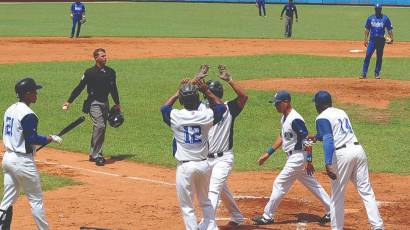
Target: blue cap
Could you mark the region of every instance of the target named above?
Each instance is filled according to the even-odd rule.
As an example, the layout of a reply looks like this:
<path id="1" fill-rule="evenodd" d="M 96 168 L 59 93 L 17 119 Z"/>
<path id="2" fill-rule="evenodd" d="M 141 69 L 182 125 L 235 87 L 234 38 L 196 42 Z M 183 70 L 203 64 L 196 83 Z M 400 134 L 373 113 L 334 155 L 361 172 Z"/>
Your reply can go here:
<path id="1" fill-rule="evenodd" d="M 283 101 L 289 101 L 289 102 L 291 101 L 291 97 L 289 93 L 286 91 L 281 90 L 283 91 L 278 91 L 272 98 L 269 102 L 271 103 L 275 103 L 276 104 Z"/>
<path id="2" fill-rule="evenodd" d="M 332 99 L 330 93 L 326 91 L 318 91 L 315 95 L 313 99 L 316 105 L 327 105 L 332 104 Z"/>
<path id="3" fill-rule="evenodd" d="M 382 8 L 382 4 L 380 3 L 376 3 L 375 6 L 375 8 L 380 8 L 381 9 Z"/>

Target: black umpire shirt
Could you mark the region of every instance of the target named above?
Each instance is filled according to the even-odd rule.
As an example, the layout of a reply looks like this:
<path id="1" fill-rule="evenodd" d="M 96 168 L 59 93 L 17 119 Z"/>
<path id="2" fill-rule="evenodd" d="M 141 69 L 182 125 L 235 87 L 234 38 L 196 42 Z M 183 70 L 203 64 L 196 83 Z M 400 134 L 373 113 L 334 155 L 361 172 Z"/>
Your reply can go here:
<path id="1" fill-rule="evenodd" d="M 81 93 L 83 89 L 87 86 L 88 99 L 91 100 L 96 100 L 103 103 L 108 101 L 108 94 L 112 94 L 111 95 L 115 104 L 120 104 L 119 100 L 118 91 L 116 83 L 116 74 L 114 70 L 110 67 L 106 66 L 100 69 L 96 65 L 86 70 L 80 82 L 71 94 L 68 100 L 69 103 L 72 103 L 75 99 Z"/>
<path id="2" fill-rule="evenodd" d="M 281 13 L 281 17 L 282 17 L 284 12 L 285 12 L 285 15 L 289 17 L 293 18 L 293 14 L 295 13 L 296 14 L 296 18 L 298 18 L 297 10 L 295 5 L 293 3 L 290 3 L 286 4 L 283 8 Z"/>

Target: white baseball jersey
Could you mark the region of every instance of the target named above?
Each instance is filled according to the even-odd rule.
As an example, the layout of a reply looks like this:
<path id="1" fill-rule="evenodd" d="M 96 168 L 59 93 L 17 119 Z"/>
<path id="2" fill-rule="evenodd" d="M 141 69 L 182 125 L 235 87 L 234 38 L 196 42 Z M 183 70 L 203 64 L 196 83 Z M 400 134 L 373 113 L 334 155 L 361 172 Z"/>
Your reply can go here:
<path id="1" fill-rule="evenodd" d="M 4 115 L 4 121 L 3 140 L 6 151 L 13 152 L 22 153 L 26 153 L 35 150 L 34 146 L 29 150 L 26 148 L 26 144 L 23 133 L 23 128 L 21 122 L 24 117 L 29 114 L 35 114 L 31 109 L 31 108 L 24 103 L 18 102 L 9 107 L 6 111 Z"/>
<path id="2" fill-rule="evenodd" d="M 302 149 L 302 141 L 304 140 L 298 140 L 298 138 L 297 134 L 293 129 L 291 124 L 295 121 L 294 120 L 298 119 L 304 122 L 303 118 L 296 110 L 292 109 L 290 113 L 288 114 L 286 118 L 282 115 L 281 122 L 281 127 L 282 147 L 283 151 L 287 153 L 287 152 L 295 150 L 299 150 Z"/>
<path id="3" fill-rule="evenodd" d="M 178 109 L 173 109 L 170 114 L 171 122 L 171 127 L 174 134 L 174 138 L 176 142 L 176 147 L 175 158 L 179 161 L 197 161 L 206 159 L 209 152 L 208 133 L 213 124 L 214 118 L 214 114 L 211 109 L 199 110 L 190 111 L 185 109 L 177 110 Z"/>
<path id="4" fill-rule="evenodd" d="M 335 149 L 336 148 L 343 146 L 341 145 L 353 143 L 358 141 L 356 137 L 352 128 L 350 120 L 347 114 L 343 110 L 332 107 L 325 109 L 322 113 L 320 113 L 316 119 L 316 121 L 320 119 L 325 119 L 329 121 L 332 128 Z"/>

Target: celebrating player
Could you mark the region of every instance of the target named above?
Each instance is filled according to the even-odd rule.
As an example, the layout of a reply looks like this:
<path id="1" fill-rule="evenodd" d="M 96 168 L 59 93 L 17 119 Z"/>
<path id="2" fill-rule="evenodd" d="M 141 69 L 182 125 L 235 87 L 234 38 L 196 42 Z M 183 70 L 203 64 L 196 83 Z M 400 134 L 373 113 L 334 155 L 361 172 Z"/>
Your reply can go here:
<path id="1" fill-rule="evenodd" d="M 297 178 L 300 182 L 305 186 L 320 200 L 325 207 L 326 213 L 320 220 L 321 223 L 330 222 L 330 198 L 324 189 L 313 176 L 314 169 L 312 163 L 312 155 L 307 153 L 304 145 L 305 139 L 308 135 L 308 131 L 301 115 L 294 110 L 291 105 L 291 97 L 289 93 L 285 91 L 278 91 L 270 102 L 274 104 L 278 112 L 283 114 L 281 121 L 281 132 L 274 143 L 268 149 L 258 160 L 260 166 L 281 146 L 288 157 L 287 161 L 283 169 L 274 181 L 272 192 L 270 199 L 265 207 L 263 215 L 251 218 L 255 223 L 261 225 L 274 223 L 274 214 L 283 197 L 288 191 Z"/>
<path id="2" fill-rule="evenodd" d="M 337 230 L 343 229 L 344 225 L 344 194 L 346 190 L 348 181 L 352 181 L 364 202 L 370 224 L 372 225 L 372 229 L 383 229 L 383 222 L 379 213 L 375 198 L 375 195 L 371 186 L 369 176 L 367 159 L 363 148 L 359 143 L 355 135 L 349 118 L 343 110 L 332 107 L 332 102 L 331 95 L 325 91 L 320 91 L 315 94 L 314 99 L 316 109 L 319 115 L 316 119 L 317 135 L 311 139 L 323 141 L 323 147 L 325 155 L 325 161 L 327 174 L 331 179 L 332 194 L 331 201 L 331 223 L 332 229 Z"/>
<path id="3" fill-rule="evenodd" d="M 233 162 L 234 158 L 233 151 L 233 135 L 235 118 L 240 114 L 246 103 L 248 97 L 242 88 L 236 84 L 225 67 L 225 66 L 219 64 L 219 77 L 230 85 L 237 95 L 236 99 L 226 102 L 227 109 L 221 120 L 210 129 L 209 134 L 209 148 L 208 161 L 212 169 L 209 191 L 209 198 L 216 213 L 220 196 L 224 205 L 228 210 L 231 216 L 231 221 L 227 224 L 230 226 L 238 226 L 244 221 L 244 217 L 240 212 L 238 207 L 227 185 L 227 179 L 233 167 Z M 208 87 L 214 95 L 221 99 L 223 96 L 223 85 L 218 81 L 209 80 L 207 83 Z M 213 108 L 215 105 L 205 95 L 206 101 L 201 104 L 200 109 Z"/>
<path id="4" fill-rule="evenodd" d="M 80 21 L 85 20 L 85 8 L 84 4 L 79 1 L 75 1 L 71 6 L 71 16 L 70 14 L 72 21 L 71 38 L 75 37 L 74 36 L 76 26 L 77 26 L 77 30 L 76 37 L 78 38 L 80 33 L 81 27 L 82 22 Z"/>
<path id="5" fill-rule="evenodd" d="M 174 155 L 177 161 L 176 180 L 176 188 L 180 206 L 182 211 L 186 229 L 193 230 L 212 230 L 217 229 L 214 210 L 208 197 L 209 185 L 209 173 L 210 167 L 207 158 L 209 152 L 208 133 L 212 126 L 220 121 L 226 109 L 221 100 L 212 93 L 202 79 L 197 79 L 193 83 L 188 80 L 183 80 L 181 86 L 175 95 L 171 96 L 161 108 L 163 120 L 172 129 L 174 136 L 173 143 L 174 151 Z M 196 193 L 203 215 L 203 222 L 198 227 L 192 200 L 194 191 Z M 198 89 L 215 105 L 212 109 L 198 110 L 200 103 Z M 184 109 L 171 109 L 177 98 L 184 107 Z"/>
<path id="6" fill-rule="evenodd" d="M 52 141 L 57 143 L 62 144 L 62 139 L 58 136 L 54 135 L 46 136 L 37 135 L 37 127 L 39 119 L 35 113 L 31 110 L 30 105 L 37 102 L 37 91 L 43 87 L 36 84 L 33 78 L 26 78 L 21 80 L 15 85 L 15 89 L 19 102 L 15 103 L 8 108 L 4 114 L 3 141 L 5 148 L 5 152 L 3 158 L 4 186 L 4 195 L 0 207 L 0 225 L 1 229 L 10 229 L 12 217 L 12 206 L 17 200 L 20 194 L 20 189 L 22 188 L 30 203 L 33 215 L 38 229 L 43 230 L 48 229 L 48 224 L 45 215 L 43 203 L 43 196 L 40 181 L 40 176 L 38 172 L 34 161 L 35 145 L 41 145 L 46 144 Z"/>
<path id="7" fill-rule="evenodd" d="M 392 24 L 387 16 L 382 14 L 382 6 L 379 2 L 375 6 L 375 14 L 368 17 L 365 26 L 365 34 L 364 45 L 367 49 L 362 71 L 361 79 L 365 79 L 366 77 L 371 57 L 376 49 L 377 56 L 376 60 L 375 73 L 375 78 L 380 80 L 380 73 L 382 65 L 382 61 L 384 48 L 386 40 L 384 36 L 386 28 L 388 30 L 389 38 L 390 39 L 389 43 L 393 42 L 393 30 Z M 368 38 L 370 33 L 370 39 Z"/>

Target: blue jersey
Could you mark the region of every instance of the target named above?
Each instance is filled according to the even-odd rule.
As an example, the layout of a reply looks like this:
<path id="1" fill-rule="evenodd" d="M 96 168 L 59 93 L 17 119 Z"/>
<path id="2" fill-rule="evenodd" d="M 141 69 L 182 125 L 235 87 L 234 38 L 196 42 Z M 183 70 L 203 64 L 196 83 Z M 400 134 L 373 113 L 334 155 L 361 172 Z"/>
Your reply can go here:
<path id="1" fill-rule="evenodd" d="M 370 39 L 377 37 L 384 37 L 385 32 L 385 28 L 387 28 L 387 30 L 391 30 L 393 29 L 392 24 L 389 19 L 386 15 L 382 15 L 378 17 L 376 15 L 372 15 L 368 17 L 368 18 L 365 25 L 365 28 L 370 31 Z"/>
<path id="2" fill-rule="evenodd" d="M 73 3 L 72 3 L 71 7 L 71 11 L 74 17 L 75 16 L 81 16 L 85 11 L 85 7 L 83 3 L 79 2 L 75 2 Z"/>

